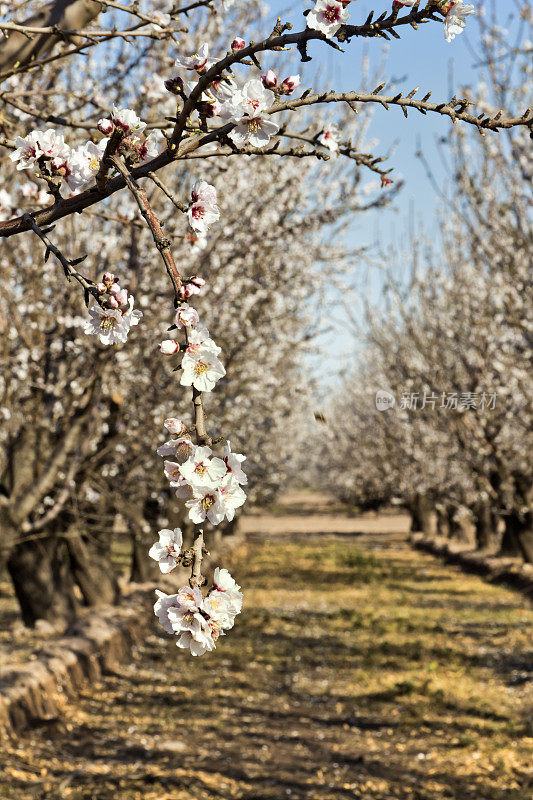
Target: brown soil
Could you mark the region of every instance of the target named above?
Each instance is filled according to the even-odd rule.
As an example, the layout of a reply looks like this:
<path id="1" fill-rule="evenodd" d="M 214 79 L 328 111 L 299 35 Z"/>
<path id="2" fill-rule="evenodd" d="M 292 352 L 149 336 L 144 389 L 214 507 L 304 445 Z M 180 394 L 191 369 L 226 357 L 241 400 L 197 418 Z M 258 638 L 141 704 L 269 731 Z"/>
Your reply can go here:
<path id="1" fill-rule="evenodd" d="M 232 554 L 230 567 L 245 591 L 245 611 L 214 653 L 195 659 L 175 647 L 171 638 L 156 627 L 128 665 L 85 688 L 79 699 L 66 705 L 65 715 L 23 735 L 0 751 L 0 800 L 35 800 L 68 798 L 83 800 L 339 800 L 350 797 L 368 800 L 532 800 L 532 652 L 533 610 L 518 593 L 492 585 L 412 549 L 407 545 L 407 520 L 400 515 L 355 515 L 312 493 L 292 493 L 271 514 L 259 513 L 247 516 L 248 544 Z"/>

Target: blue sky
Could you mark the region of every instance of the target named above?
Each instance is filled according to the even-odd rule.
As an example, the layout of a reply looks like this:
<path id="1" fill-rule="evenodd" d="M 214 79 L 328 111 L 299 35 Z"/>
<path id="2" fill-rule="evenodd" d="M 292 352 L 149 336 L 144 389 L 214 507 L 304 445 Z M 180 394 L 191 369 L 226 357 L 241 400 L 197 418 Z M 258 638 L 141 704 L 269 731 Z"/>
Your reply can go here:
<path id="1" fill-rule="evenodd" d="M 358 247 L 362 245 L 373 246 L 378 242 L 381 249 L 397 251 L 402 269 L 402 254 L 408 250 L 412 234 L 426 235 L 437 247 L 441 239 L 437 211 L 439 199 L 415 153 L 421 147 L 440 185 L 445 185 L 448 171 L 437 143 L 439 138 L 448 135 L 452 122 L 436 114 L 423 116 L 413 111 L 406 120 L 400 109 L 385 110 L 377 107 L 368 136 L 380 140 L 375 154 L 385 154 L 394 143 L 395 150 L 388 163 L 404 181 L 404 187 L 391 208 L 368 213 L 355 219 L 349 234 L 349 244 Z M 403 27 L 400 40 L 392 40 L 389 46 L 384 78 L 395 82 L 398 91 L 407 92 L 420 85 L 419 98 L 431 90 L 433 100 L 449 100 L 461 86 L 476 84 L 480 73 L 475 69 L 478 29 L 470 17 L 466 33 L 447 44 L 442 24 L 429 22 L 416 31 L 409 26 Z M 314 71 L 327 75 L 328 86 L 343 91 L 360 89 L 360 63 L 364 47 L 376 66 L 382 58 L 382 40 L 352 40 L 341 53 L 315 42 L 308 52 L 314 57 L 307 74 L 312 77 Z M 344 314 L 339 310 L 334 352 L 340 371 L 344 367 L 346 356 L 355 348 L 352 336 L 344 330 L 346 324 Z M 276 0 L 270 3 L 273 20 L 278 13 L 284 21 L 293 21 L 295 31 L 303 27 L 302 10 L 311 6 L 303 2 L 294 4 L 289 12 L 287 3 Z M 378 12 L 390 9 L 391 3 L 384 0 L 379 3 L 357 0 L 350 4 L 351 22 L 363 22 L 372 8 Z M 363 266 L 361 276 L 375 295 L 383 277 L 378 273 L 367 273 Z M 403 258 L 403 267 L 408 268 L 409 256 Z M 328 346 L 331 338 L 322 341 Z"/>
<path id="2" fill-rule="evenodd" d="M 384 153 L 396 142 L 396 149 L 389 162 L 404 179 L 405 186 L 393 210 L 367 215 L 353 231 L 357 242 L 368 241 L 369 234 L 374 239 L 379 230 L 381 242 L 407 245 L 409 208 L 414 216 L 423 215 L 430 234 L 435 233 L 435 212 L 437 198 L 422 165 L 415 155 L 419 141 L 440 182 L 445 179 L 446 173 L 436 144 L 437 138 L 447 135 L 451 126 L 450 120 L 436 115 L 421 116 L 413 111 L 406 120 L 400 109 L 392 109 L 388 112 L 378 107 L 375 112 L 370 132 L 380 143 L 376 149 L 377 154 Z M 419 97 L 432 90 L 432 100 L 448 100 L 461 85 L 476 83 L 478 70 L 474 69 L 477 29 L 475 24 L 470 25 L 470 33 L 458 37 L 451 43 L 445 42 L 442 24 L 432 22 L 419 26 L 418 32 L 406 25 L 401 31 L 402 38 L 390 42 L 384 78 L 392 79 L 400 90 L 407 92 L 420 85 Z M 370 40 L 354 40 L 345 46 L 345 53 L 340 53 L 319 43 L 313 43 L 309 50 L 314 59 L 308 66 L 310 75 L 314 70 L 326 72 L 330 86 L 341 91 L 356 90 L 360 87 L 360 62 L 364 47 L 377 66 L 382 56 L 382 40 Z M 270 3 L 273 18 L 280 12 L 284 21 L 293 21 L 296 30 L 304 26 L 301 11 L 311 5 L 299 2 L 293 6 L 294 10 L 283 15 L 286 3 L 276 0 Z M 365 20 L 371 9 L 385 10 L 390 8 L 391 2 L 376 3 L 357 0 L 350 4 L 351 20 L 356 24 Z"/>

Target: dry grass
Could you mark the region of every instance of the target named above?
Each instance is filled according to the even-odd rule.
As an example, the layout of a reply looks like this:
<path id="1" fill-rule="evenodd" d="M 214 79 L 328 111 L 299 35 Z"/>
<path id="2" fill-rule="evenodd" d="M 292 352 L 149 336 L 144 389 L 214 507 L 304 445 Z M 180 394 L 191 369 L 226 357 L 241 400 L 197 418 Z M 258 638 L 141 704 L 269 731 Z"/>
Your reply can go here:
<path id="1" fill-rule="evenodd" d="M 532 793 L 531 685 L 533 612 L 519 595 L 462 573 L 408 547 L 397 518 L 352 518 L 353 530 L 364 531 L 357 538 L 346 531 L 346 516 L 300 497 L 290 499 L 290 516 L 270 518 L 271 539 L 264 540 L 265 515 L 248 518 L 252 543 L 233 556 L 233 571 L 245 590 L 245 612 L 214 654 L 192 660 L 157 629 L 122 672 L 86 689 L 78 702 L 69 705 L 65 718 L 27 734 L 3 753 L 7 766 L 0 780 L 1 800 L 72 798 L 78 800 L 253 800 L 364 798 L 368 800 L 530 800 Z M 297 527 L 310 532 L 294 541 L 282 535 L 295 522 L 294 505 L 308 503 Z M 389 533 L 364 532 L 389 525 Z"/>

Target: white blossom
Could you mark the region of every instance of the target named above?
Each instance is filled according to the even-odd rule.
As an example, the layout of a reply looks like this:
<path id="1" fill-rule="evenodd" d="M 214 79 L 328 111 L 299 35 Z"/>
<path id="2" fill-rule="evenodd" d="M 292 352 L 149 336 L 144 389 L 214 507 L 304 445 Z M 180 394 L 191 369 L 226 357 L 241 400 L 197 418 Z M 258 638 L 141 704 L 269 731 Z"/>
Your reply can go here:
<path id="1" fill-rule="evenodd" d="M 191 203 L 188 211 L 188 215 L 190 226 L 196 231 L 200 233 L 205 233 L 210 225 L 220 218 L 220 213 L 217 203 L 217 195 L 215 187 L 209 184 L 204 180 L 198 180 L 193 185 L 191 193 Z"/>
<path id="2" fill-rule="evenodd" d="M 89 309 L 90 320 L 86 322 L 84 330 L 86 334 L 98 335 L 102 344 L 108 345 L 126 342 L 129 331 L 132 326 L 137 325 L 142 316 L 142 312 L 133 309 L 134 298 L 130 295 L 129 302 L 129 310 L 124 312 L 119 309 L 103 308 L 96 304 Z"/>
<path id="3" fill-rule="evenodd" d="M 179 463 L 184 463 L 189 457 L 193 451 L 194 446 L 189 438 L 185 437 L 181 437 L 177 439 L 172 439 L 157 448 L 157 454 L 163 457 L 166 456 L 171 456 L 176 459 Z"/>
<path id="4" fill-rule="evenodd" d="M 339 150 L 339 143 L 340 131 L 337 125 L 332 123 L 326 126 L 317 141 L 325 147 L 329 149 L 334 155 L 337 155 Z"/>
<path id="5" fill-rule="evenodd" d="M 182 532 L 180 528 L 175 528 L 174 530 L 164 529 L 158 532 L 159 538 L 159 542 L 154 543 L 150 549 L 148 555 L 153 559 L 159 562 L 160 571 L 164 574 L 169 573 L 175 569 L 179 562 L 183 540 Z"/>
<path id="6" fill-rule="evenodd" d="M 188 344 L 186 352 L 192 354 L 197 354 L 201 352 L 207 352 L 217 356 L 221 353 L 221 348 L 210 338 L 208 328 L 195 328 L 188 333 Z"/>
<path id="7" fill-rule="evenodd" d="M 314 7 L 307 16 L 307 27 L 322 32 L 326 37 L 331 38 L 339 29 L 344 24 L 348 21 L 350 15 L 339 0 L 318 0 Z"/>
<path id="8" fill-rule="evenodd" d="M 202 524 L 206 519 L 214 525 L 220 524 L 223 520 L 225 516 L 225 508 L 222 503 L 219 495 L 218 490 L 205 487 L 193 486 L 193 498 L 185 503 L 186 506 L 189 510 L 189 517 L 194 524 Z"/>
<path id="9" fill-rule="evenodd" d="M 171 434 L 175 434 L 181 436 L 186 432 L 187 428 L 185 424 L 181 419 L 175 418 L 168 418 L 164 420 L 164 425 Z"/>
<path id="10" fill-rule="evenodd" d="M 233 475 L 229 472 L 221 482 L 218 488 L 219 502 L 225 516 L 228 521 L 233 521 L 236 509 L 243 505 L 246 500 L 246 495 Z"/>
<path id="11" fill-rule="evenodd" d="M 225 462 L 221 459 L 217 457 L 210 458 L 212 452 L 210 447 L 197 446 L 187 461 L 179 467 L 179 471 L 188 484 L 194 488 L 196 486 L 203 488 L 216 488 L 220 483 L 227 471 Z"/>
<path id="12" fill-rule="evenodd" d="M 185 353 L 182 360 L 182 372 L 180 383 L 183 386 L 193 386 L 199 391 L 204 392 L 208 392 L 212 391 L 217 381 L 224 377 L 226 371 L 219 359 L 210 351 L 202 350 L 197 353 Z"/>
<path id="13" fill-rule="evenodd" d="M 237 147 L 243 147 L 247 144 L 260 148 L 268 144 L 271 136 L 278 132 L 279 126 L 270 120 L 262 116 L 262 112 L 270 108 L 275 99 L 274 93 L 269 89 L 265 88 L 261 80 L 257 79 L 248 80 L 242 90 L 234 92 L 230 98 L 223 104 L 221 114 L 237 124 L 228 134 Z"/>
<path id="14" fill-rule="evenodd" d="M 126 135 L 134 132 L 138 133 L 144 130 L 146 126 L 146 123 L 142 122 L 133 110 L 126 108 L 118 108 L 113 104 L 111 119 L 114 124 L 122 129 Z"/>
<path id="15" fill-rule="evenodd" d="M 475 14 L 475 9 L 473 5 L 469 4 L 465 5 L 463 0 L 458 0 L 450 6 L 447 12 L 445 20 L 445 38 L 447 42 L 451 42 L 456 36 L 462 33 L 466 25 L 466 16 Z"/>
<path id="16" fill-rule="evenodd" d="M 209 49 L 209 45 L 205 42 L 199 47 L 198 51 L 191 56 L 187 57 L 178 56 L 174 65 L 183 67 L 189 70 L 195 70 L 200 73 L 205 71 L 216 62 L 208 57 Z"/>
<path id="17" fill-rule="evenodd" d="M 197 325 L 199 321 L 199 316 L 197 311 L 192 307 L 187 304 L 181 304 L 177 310 L 175 316 L 175 324 L 180 329 L 186 327 L 193 327 Z"/>
<path id="18" fill-rule="evenodd" d="M 239 484 L 245 485 L 249 481 L 241 466 L 243 461 L 247 459 L 243 454 L 232 453 L 230 443 L 228 440 L 224 449 L 224 450 L 224 460 L 226 464 L 227 471 L 233 475 Z"/>

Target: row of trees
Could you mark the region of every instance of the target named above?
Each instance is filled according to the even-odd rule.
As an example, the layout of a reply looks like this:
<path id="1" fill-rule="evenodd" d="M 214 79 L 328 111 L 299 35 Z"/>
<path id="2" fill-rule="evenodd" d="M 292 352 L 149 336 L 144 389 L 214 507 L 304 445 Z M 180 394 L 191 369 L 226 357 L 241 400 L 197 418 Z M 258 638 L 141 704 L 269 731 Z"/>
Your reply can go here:
<path id="1" fill-rule="evenodd" d="M 500 139 L 472 138 L 457 130 L 449 143 L 453 171 L 450 190 L 442 203 L 443 251 L 430 250 L 424 266 L 417 262 L 403 283 L 389 273 L 383 302 L 376 308 L 366 307 L 366 341 L 358 364 L 337 397 L 322 455 L 331 466 L 331 483 L 344 498 L 364 507 L 377 507 L 395 501 L 410 509 L 413 528 L 432 535 L 467 538 L 479 549 L 516 555 L 533 562 L 533 299 L 530 137 L 515 131 Z M 487 19 L 482 32 L 483 60 L 486 64 L 485 103 L 495 109 L 512 99 L 526 100 L 532 86 L 528 29 L 531 23 L 529 4 L 521 4 L 523 45 L 502 49 L 502 30 Z M 412 250 L 419 254 L 424 248 L 416 241 Z"/>

